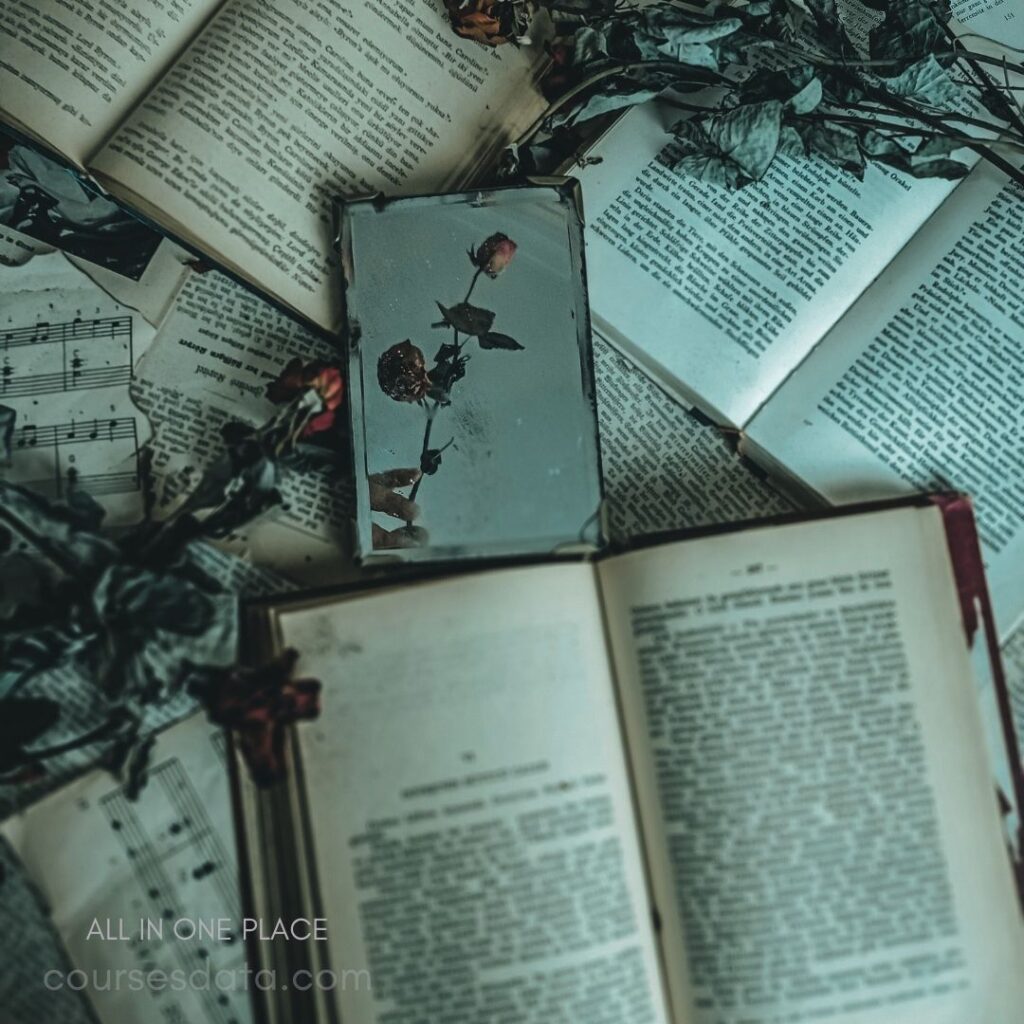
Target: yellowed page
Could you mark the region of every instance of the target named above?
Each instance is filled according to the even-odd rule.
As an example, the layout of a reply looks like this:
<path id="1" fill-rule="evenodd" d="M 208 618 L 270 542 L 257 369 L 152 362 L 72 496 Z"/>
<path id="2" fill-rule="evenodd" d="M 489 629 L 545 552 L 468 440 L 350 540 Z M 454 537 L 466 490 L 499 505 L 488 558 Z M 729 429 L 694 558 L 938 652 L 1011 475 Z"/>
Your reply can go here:
<path id="1" fill-rule="evenodd" d="M 440 1 L 384 0 L 370 4 L 348 0 L 229 0 L 193 45 L 119 130 L 91 165 L 99 179 L 157 221 L 320 326 L 333 329 L 339 321 L 340 291 L 330 259 L 331 199 L 337 195 L 437 191 L 479 163 L 480 157 L 535 114 L 542 101 L 531 86 L 537 55 L 510 47 L 495 52 L 457 39 L 447 25 Z"/>
<path id="2" fill-rule="evenodd" d="M 324 681 L 322 717 L 298 728 L 333 971 L 349 979 L 335 991 L 341 1018 L 356 1024 L 440 1024 L 510 1020 L 525 1024 L 567 1020 L 599 1024 L 663 1024 L 666 1020 L 644 876 L 593 570 L 579 562 L 466 576 L 280 614 L 280 640 L 302 652 L 298 670 Z"/>
<path id="3" fill-rule="evenodd" d="M 80 166 L 153 84 L 222 0 L 136 0 L 132 3 L 110 3 L 99 0 L 5 0 L 0 6 L 0 118 L 39 140 Z"/>
<path id="4" fill-rule="evenodd" d="M 727 534 L 610 559 L 600 568 L 657 902 L 663 918 L 667 977 L 677 1009 L 698 1024 L 768 1024 L 783 1020 L 840 1024 L 953 1024 L 1016 1021 L 1024 1002 L 1024 937 L 1021 914 L 1000 823 L 941 516 L 937 509 L 907 508 Z"/>

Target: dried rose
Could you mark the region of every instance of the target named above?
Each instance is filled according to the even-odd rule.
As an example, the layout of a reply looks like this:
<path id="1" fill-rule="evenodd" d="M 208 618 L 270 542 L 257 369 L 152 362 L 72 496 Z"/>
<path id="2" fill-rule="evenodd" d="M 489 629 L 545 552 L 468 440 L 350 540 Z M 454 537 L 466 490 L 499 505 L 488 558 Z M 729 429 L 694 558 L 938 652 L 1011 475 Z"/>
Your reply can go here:
<path id="1" fill-rule="evenodd" d="M 452 27 L 459 36 L 492 47 L 501 45 L 514 40 L 518 34 L 515 6 L 510 0 L 445 0 Z"/>
<path id="2" fill-rule="evenodd" d="M 323 404 L 322 411 L 310 419 L 303 431 L 303 436 L 308 436 L 328 429 L 333 426 L 337 410 L 343 400 L 344 384 L 340 369 L 318 361 L 303 364 L 300 358 L 293 358 L 276 379 L 267 385 L 265 393 L 267 398 L 276 404 L 289 402 L 304 391 L 312 388 L 320 398 Z"/>
<path id="3" fill-rule="evenodd" d="M 475 251 L 471 249 L 469 253 L 470 259 L 474 266 L 486 273 L 490 278 L 495 278 L 510 264 L 517 249 L 516 243 L 502 233 L 498 232 L 487 238 Z"/>
<path id="4" fill-rule="evenodd" d="M 193 685 L 193 692 L 205 707 L 211 721 L 233 731 L 254 782 L 262 787 L 280 781 L 285 775 L 285 726 L 299 720 L 317 718 L 320 712 L 320 684 L 316 679 L 291 679 L 298 656 L 296 651 L 287 649 L 275 659 L 254 668 L 237 667 L 216 672 L 200 685 Z"/>
<path id="5" fill-rule="evenodd" d="M 413 403 L 423 399 L 431 386 L 431 382 L 422 351 L 408 340 L 391 346 L 378 360 L 378 381 L 382 390 L 387 396 L 396 401 Z"/>

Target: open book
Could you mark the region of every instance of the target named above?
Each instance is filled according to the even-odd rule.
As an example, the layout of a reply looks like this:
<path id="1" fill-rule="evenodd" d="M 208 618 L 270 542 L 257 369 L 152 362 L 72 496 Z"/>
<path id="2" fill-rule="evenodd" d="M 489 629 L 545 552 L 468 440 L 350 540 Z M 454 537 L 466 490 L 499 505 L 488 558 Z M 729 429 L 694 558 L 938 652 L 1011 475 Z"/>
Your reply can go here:
<path id="1" fill-rule="evenodd" d="M 348 1024 L 560 1020 L 598 1024 L 758 1024 L 787 1020 L 874 1024 L 916 1021 L 1012 1024 L 1024 1002 L 1024 927 L 974 694 L 974 661 L 1000 673 L 969 502 L 943 495 L 704 534 L 594 561 L 517 566 L 394 587 L 250 608 L 246 630 L 255 655 L 292 645 L 301 650 L 300 672 L 324 681 L 324 713 L 294 732 L 289 779 L 260 791 L 237 774 L 247 913 L 263 919 L 322 918 L 327 939 L 310 943 L 253 941 L 250 966 L 334 981 L 262 992 L 256 1005 L 266 1021 L 344 1020 Z"/>
<path id="2" fill-rule="evenodd" d="M 500 54 L 457 39 L 447 27 L 441 2 L 326 0 L 142 0 L 127 6 L 96 0 L 13 0 L 0 8 L 0 120 L 87 171 L 114 196 L 161 228 L 303 317 L 331 331 L 338 325 L 339 295 L 329 278 L 330 200 L 340 194 L 439 190 L 472 176 L 544 107 L 532 83 L 538 55 L 508 46 Z"/>
<path id="3" fill-rule="evenodd" d="M 722 427 L 741 434 L 740 450 L 799 496 L 840 502 L 952 487 L 972 493 L 1002 635 L 1024 616 L 1024 451 L 1021 425 L 1024 391 L 1024 194 L 984 162 L 962 182 L 908 179 L 897 171 L 870 166 L 863 181 L 823 162 L 780 157 L 762 183 L 733 193 L 670 170 L 676 145 L 666 131 L 679 117 L 672 108 L 649 105 L 627 113 L 591 152 L 602 162 L 578 169 L 588 214 L 587 264 L 595 330 L 633 358 L 672 393 Z"/>

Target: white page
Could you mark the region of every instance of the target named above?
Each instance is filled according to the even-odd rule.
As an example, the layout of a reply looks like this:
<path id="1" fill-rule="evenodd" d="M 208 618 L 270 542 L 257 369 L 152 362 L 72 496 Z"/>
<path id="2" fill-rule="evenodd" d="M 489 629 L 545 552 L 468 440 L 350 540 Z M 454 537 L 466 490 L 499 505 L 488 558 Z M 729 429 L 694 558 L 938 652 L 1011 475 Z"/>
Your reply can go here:
<path id="1" fill-rule="evenodd" d="M 519 1024 L 568 1019 L 603 1024 L 638 1024 L 665 1020 L 641 860 L 592 567 L 577 563 L 460 577 L 279 614 L 279 640 L 301 651 L 298 671 L 324 681 L 322 717 L 297 726 L 334 971 L 369 972 L 371 984 L 338 988 L 340 1015 L 351 1024 L 449 1024 L 501 1019 L 516 1006 Z"/>
<path id="2" fill-rule="evenodd" d="M 681 1010 L 693 1004 L 695 1024 L 770 1024 L 782 1020 L 852 1024 L 953 1024 L 1014 1021 L 1024 1000 L 1024 932 L 997 810 L 940 511 L 915 507 L 758 529 L 644 550 L 604 562 L 601 573 L 656 892 L 663 917 L 668 976 Z M 687 961 L 692 973 L 693 1003 L 685 986 Z"/>
<path id="3" fill-rule="evenodd" d="M 670 107 L 648 104 L 630 111 L 591 151 L 601 162 L 575 171 L 583 184 L 588 220 L 588 274 L 592 309 L 598 328 L 673 392 L 680 393 L 721 423 L 740 427 L 809 351 L 951 191 L 953 183 L 934 180 L 913 182 L 888 168 L 868 167 L 864 182 L 823 162 L 780 157 L 763 182 L 734 192 L 673 172 L 657 159 L 671 141 L 666 132 L 681 116 Z"/>
<path id="4" fill-rule="evenodd" d="M 238 935 L 241 912 L 223 734 L 199 713 L 161 734 L 153 751 L 148 782 L 137 801 L 129 800 L 113 776 L 96 770 L 4 823 L 2 830 L 52 910 L 53 921 L 77 973 L 72 977 L 65 963 L 46 964 L 43 984 L 81 990 L 105 1024 L 165 1024 L 177 1021 L 210 1024 L 247 1024 L 251 1019 L 243 947 Z M 224 920 L 224 939 L 209 939 L 210 923 Z M 207 922 L 206 935 L 199 935 L 199 921 Z"/>
<path id="5" fill-rule="evenodd" d="M 1024 197 L 999 174 L 980 164 L 949 202 L 756 417 L 747 428 L 751 456 L 768 459 L 830 501 L 838 503 L 945 487 L 966 490 L 974 500 L 996 614 L 1003 637 L 1024 612 L 1024 446 L 1021 417 L 1024 410 L 1024 261 Z"/>
<path id="6" fill-rule="evenodd" d="M 952 0 L 951 5 L 953 13 L 960 25 L 959 35 L 978 34 L 997 41 L 1004 46 L 1019 49 L 1024 48 L 1024 10 L 1019 0 Z M 979 40 L 968 38 L 964 42 L 972 49 L 979 48 Z M 995 67 L 996 80 L 1000 81 L 999 72 Z"/>

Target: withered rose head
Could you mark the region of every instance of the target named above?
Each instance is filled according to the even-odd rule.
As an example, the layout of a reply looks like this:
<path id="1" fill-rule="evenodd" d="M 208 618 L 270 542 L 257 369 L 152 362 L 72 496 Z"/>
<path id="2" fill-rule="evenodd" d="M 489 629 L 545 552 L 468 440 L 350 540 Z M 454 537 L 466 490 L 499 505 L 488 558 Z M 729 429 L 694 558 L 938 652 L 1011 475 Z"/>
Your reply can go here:
<path id="1" fill-rule="evenodd" d="M 337 410 L 343 400 L 344 388 L 343 378 L 339 368 L 317 361 L 304 364 L 300 358 L 293 358 L 277 378 L 266 386 L 265 396 L 277 405 L 287 403 L 303 392 L 312 388 L 322 401 L 322 410 L 308 421 L 302 436 L 308 436 L 330 428 L 334 423 Z"/>
<path id="2" fill-rule="evenodd" d="M 501 232 L 489 236 L 475 251 L 471 250 L 469 254 L 472 263 L 490 277 L 494 278 L 506 268 L 512 260 L 517 248 L 517 244 Z"/>
<path id="3" fill-rule="evenodd" d="M 217 672 L 193 691 L 204 705 L 211 721 L 233 731 L 254 782 L 262 786 L 275 784 L 285 776 L 285 726 L 300 720 L 316 719 L 320 712 L 320 683 L 312 679 L 293 679 L 292 674 L 298 659 L 298 653 L 288 648 L 275 659 L 254 668 L 238 667 Z"/>
<path id="4" fill-rule="evenodd" d="M 510 0 L 445 0 L 450 20 L 455 31 L 459 36 L 492 47 L 514 41 L 519 32 L 515 4 Z"/>
<path id="5" fill-rule="evenodd" d="M 378 382 L 383 392 L 391 399 L 402 402 L 417 402 L 423 399 L 429 390 L 431 383 L 422 351 L 408 340 L 392 346 L 380 356 L 378 363 Z"/>

